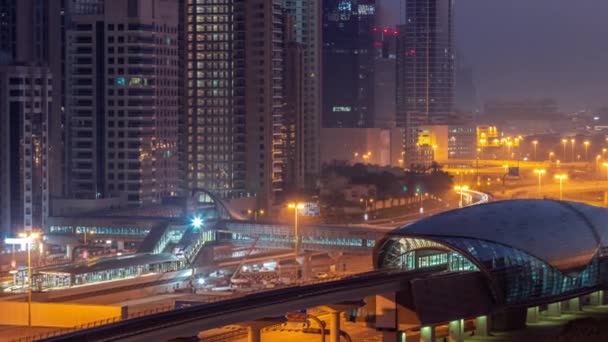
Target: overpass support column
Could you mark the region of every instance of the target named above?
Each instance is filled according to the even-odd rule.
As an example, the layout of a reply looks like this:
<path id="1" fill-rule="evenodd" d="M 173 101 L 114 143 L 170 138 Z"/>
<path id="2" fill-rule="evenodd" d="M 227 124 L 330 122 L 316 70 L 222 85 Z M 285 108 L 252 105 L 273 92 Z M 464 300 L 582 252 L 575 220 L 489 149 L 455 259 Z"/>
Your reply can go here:
<path id="1" fill-rule="evenodd" d="M 475 328 L 475 335 L 478 336 L 489 336 L 489 321 L 490 317 L 488 316 L 480 316 L 475 319 L 476 330 Z"/>
<path id="2" fill-rule="evenodd" d="M 340 342 L 340 311 L 335 310 L 331 310 L 330 313 L 330 319 L 329 323 L 330 337 L 329 342 Z"/>
<path id="3" fill-rule="evenodd" d="M 557 303 L 552 303 L 548 305 L 547 311 L 547 315 L 550 317 L 560 317 L 561 315 L 561 302 L 555 302 Z"/>
<path id="4" fill-rule="evenodd" d="M 464 342 L 464 320 L 462 319 L 458 319 L 460 320 L 456 320 L 449 322 L 449 334 L 451 341 L 456 342 Z"/>
<path id="5" fill-rule="evenodd" d="M 539 308 L 538 306 L 534 306 L 527 309 L 526 323 L 529 324 L 538 323 L 539 319 Z"/>
<path id="6" fill-rule="evenodd" d="M 382 334 L 382 342 L 407 342 L 407 335 L 405 331 L 383 331 Z"/>
<path id="7" fill-rule="evenodd" d="M 603 305 L 603 296 L 604 294 L 602 290 L 600 290 L 590 294 L 590 304 L 594 306 Z"/>
<path id="8" fill-rule="evenodd" d="M 72 260 L 73 246 L 74 245 L 68 244 L 66 246 L 66 257 L 70 260 Z"/>
<path id="9" fill-rule="evenodd" d="M 247 326 L 247 335 L 248 333 L 247 341 L 250 342 L 261 342 L 261 326 L 254 324 L 252 324 Z"/>
<path id="10" fill-rule="evenodd" d="M 422 326 L 420 330 L 420 341 L 423 342 L 435 342 L 435 327 L 433 326 Z"/>
<path id="11" fill-rule="evenodd" d="M 120 251 L 124 250 L 125 246 L 124 248 L 125 242 L 122 240 L 117 240 L 117 250 Z"/>
<path id="12" fill-rule="evenodd" d="M 581 311 L 581 305 L 580 298 L 578 297 L 574 298 L 572 298 L 568 300 L 568 310 L 571 311 Z"/>

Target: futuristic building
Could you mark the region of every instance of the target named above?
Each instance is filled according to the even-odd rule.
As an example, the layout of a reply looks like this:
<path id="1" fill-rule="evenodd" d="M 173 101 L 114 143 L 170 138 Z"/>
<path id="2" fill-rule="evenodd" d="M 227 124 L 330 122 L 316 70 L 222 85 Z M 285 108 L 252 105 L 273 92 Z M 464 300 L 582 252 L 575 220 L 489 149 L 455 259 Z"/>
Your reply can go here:
<path id="1" fill-rule="evenodd" d="M 606 251 L 608 244 L 608 210 L 579 203 L 538 200 L 517 200 L 491 203 L 443 213 L 397 229 L 377 243 L 374 262 L 377 268 L 417 269 L 437 267 L 443 267 L 444 274 L 477 274 L 473 282 L 486 290 L 473 295 L 476 301 L 492 311 L 508 308 L 523 308 L 552 303 L 601 290 L 608 279 Z M 469 284 L 463 288 L 471 288 Z"/>

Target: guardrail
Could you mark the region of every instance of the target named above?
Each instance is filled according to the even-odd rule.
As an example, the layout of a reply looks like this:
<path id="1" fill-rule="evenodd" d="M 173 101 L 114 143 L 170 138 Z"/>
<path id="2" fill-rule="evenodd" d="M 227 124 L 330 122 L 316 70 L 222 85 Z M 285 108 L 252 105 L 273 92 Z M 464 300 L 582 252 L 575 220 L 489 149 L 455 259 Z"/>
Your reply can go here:
<path id="1" fill-rule="evenodd" d="M 11 340 L 11 342 L 30 342 L 48 338 L 55 337 L 63 335 L 80 330 L 93 328 L 117 322 L 123 319 L 120 317 L 116 317 L 103 320 L 95 321 L 89 323 L 76 326 L 69 328 L 60 328 L 56 330 L 48 332 L 26 336 Z"/>

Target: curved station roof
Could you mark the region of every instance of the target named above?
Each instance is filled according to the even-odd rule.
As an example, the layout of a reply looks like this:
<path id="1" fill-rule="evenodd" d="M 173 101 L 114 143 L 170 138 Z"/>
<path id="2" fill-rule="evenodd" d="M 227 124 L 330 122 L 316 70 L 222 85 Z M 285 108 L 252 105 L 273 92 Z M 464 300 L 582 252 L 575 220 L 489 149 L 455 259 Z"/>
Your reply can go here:
<path id="1" fill-rule="evenodd" d="M 605 277 L 600 271 L 600 263 L 604 264 L 604 247 L 608 247 L 608 210 L 579 203 L 547 200 L 511 200 L 474 206 L 442 213 L 399 228 L 387 234 L 375 247 L 374 262 L 377 268 L 391 268 L 414 269 L 440 265 L 453 272 L 481 271 L 497 303 L 520 305 L 527 303 L 557 298 L 596 289 Z"/>
<path id="2" fill-rule="evenodd" d="M 425 238 L 437 241 L 446 238 L 465 238 L 486 241 L 520 250 L 541 260 L 563 272 L 584 268 L 597 253 L 600 247 L 608 245 L 608 210 L 579 203 L 544 200 L 515 200 L 497 202 L 445 212 L 392 231 L 388 236 L 403 236 Z"/>

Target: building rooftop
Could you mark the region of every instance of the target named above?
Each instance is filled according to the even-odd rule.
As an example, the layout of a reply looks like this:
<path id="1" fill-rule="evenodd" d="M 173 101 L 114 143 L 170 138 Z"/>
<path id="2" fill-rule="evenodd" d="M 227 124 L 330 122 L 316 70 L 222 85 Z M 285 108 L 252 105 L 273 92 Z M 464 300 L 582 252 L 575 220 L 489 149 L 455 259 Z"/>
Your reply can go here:
<path id="1" fill-rule="evenodd" d="M 143 265 L 158 264 L 167 262 L 180 261 L 177 257 L 169 253 L 154 254 L 148 253 L 143 254 L 137 254 L 125 256 L 97 259 L 90 261 L 83 261 L 75 264 L 56 266 L 40 269 L 36 272 L 43 274 L 84 274 L 119 269 Z"/>
<path id="2" fill-rule="evenodd" d="M 583 268 L 587 265 L 603 246 L 608 246 L 608 210 L 579 203 L 544 200 L 517 200 L 496 202 L 445 212 L 397 229 L 388 236 L 403 236 L 424 238 L 440 242 L 448 238 L 464 238 L 485 241 L 520 250 L 541 260 L 563 272 Z"/>

